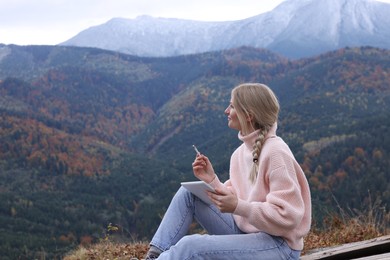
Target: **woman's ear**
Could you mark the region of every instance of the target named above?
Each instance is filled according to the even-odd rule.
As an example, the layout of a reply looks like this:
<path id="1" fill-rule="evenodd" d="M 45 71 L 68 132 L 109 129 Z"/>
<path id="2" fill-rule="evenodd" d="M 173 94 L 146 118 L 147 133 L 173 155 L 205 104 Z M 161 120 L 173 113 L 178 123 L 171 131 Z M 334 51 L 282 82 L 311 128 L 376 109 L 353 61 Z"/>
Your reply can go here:
<path id="1" fill-rule="evenodd" d="M 250 112 L 249 114 L 247 114 L 246 118 L 247 122 L 252 122 L 252 121 L 254 117 Z"/>

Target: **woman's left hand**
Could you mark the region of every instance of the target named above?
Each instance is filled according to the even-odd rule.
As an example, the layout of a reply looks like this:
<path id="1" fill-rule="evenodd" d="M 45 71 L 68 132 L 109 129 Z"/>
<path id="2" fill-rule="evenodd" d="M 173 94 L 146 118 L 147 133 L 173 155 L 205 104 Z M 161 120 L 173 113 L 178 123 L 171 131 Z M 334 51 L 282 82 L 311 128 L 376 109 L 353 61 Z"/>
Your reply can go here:
<path id="1" fill-rule="evenodd" d="M 208 192 L 208 195 L 213 202 L 222 213 L 233 213 L 237 207 L 238 201 L 237 195 L 230 190 L 226 188 L 223 189 L 219 188 L 215 188 L 215 193 L 211 192 Z"/>

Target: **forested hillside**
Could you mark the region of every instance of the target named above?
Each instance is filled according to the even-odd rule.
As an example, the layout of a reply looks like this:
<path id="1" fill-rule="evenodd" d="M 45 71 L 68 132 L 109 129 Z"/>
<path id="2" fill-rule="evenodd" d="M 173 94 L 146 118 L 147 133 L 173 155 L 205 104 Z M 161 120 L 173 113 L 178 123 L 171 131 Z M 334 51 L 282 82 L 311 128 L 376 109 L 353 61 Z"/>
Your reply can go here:
<path id="1" fill-rule="evenodd" d="M 0 250 L 6 259 L 38 257 L 43 254 L 50 258 L 59 257 L 80 243 L 89 244 L 105 237 L 110 222 L 122 230 L 121 239 L 150 238 L 175 191 L 182 180 L 194 180 L 190 166 L 195 154 L 190 145 L 194 144 L 213 161 L 214 167 L 223 180 L 228 177 L 228 165 L 231 153 L 239 143 L 236 132 L 227 128 L 227 120 L 223 112 L 229 101 L 231 88 L 242 82 L 254 81 L 268 84 L 277 94 L 281 103 L 281 111 L 278 134 L 289 143 L 306 173 L 311 186 L 316 220 L 334 210 L 336 203 L 346 208 L 361 210 L 373 203 L 384 205 L 390 202 L 390 138 L 390 52 L 369 47 L 343 49 L 313 58 L 291 61 L 265 50 L 248 48 L 168 58 L 143 58 L 95 49 L 52 46 L 28 46 L 0 45 L 0 242 Z"/>

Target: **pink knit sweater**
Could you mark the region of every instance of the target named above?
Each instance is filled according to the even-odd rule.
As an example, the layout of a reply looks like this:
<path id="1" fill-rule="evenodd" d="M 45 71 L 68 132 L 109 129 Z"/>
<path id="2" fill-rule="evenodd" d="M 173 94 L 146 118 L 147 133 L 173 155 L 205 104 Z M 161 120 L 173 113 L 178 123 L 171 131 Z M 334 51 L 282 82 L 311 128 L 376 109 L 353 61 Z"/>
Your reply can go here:
<path id="1" fill-rule="evenodd" d="M 231 156 L 230 169 L 230 179 L 223 184 L 219 181 L 218 177 L 214 179 L 211 185 L 217 187 L 220 185 L 225 185 L 238 195 L 238 204 L 233 214 L 235 220 L 238 226 L 243 232 L 252 233 L 261 231 L 276 236 L 283 237 L 291 248 L 297 250 L 303 250 L 303 237 L 309 232 L 311 223 L 311 201 L 310 192 L 307 180 L 301 168 L 295 159 L 291 151 L 287 145 L 281 138 L 276 136 L 276 130 L 277 126 L 276 122 L 266 137 L 259 160 L 259 170 L 257 179 L 253 185 L 249 179 L 249 177 L 252 166 L 252 146 L 258 135 L 258 130 L 246 136 L 238 135 L 243 144 L 238 147 Z"/>

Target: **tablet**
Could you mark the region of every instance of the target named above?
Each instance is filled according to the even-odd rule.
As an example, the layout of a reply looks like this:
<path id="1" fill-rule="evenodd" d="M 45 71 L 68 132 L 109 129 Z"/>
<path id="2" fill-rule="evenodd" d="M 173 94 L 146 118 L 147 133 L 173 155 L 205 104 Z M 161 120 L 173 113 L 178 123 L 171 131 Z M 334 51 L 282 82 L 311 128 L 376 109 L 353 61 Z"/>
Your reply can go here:
<path id="1" fill-rule="evenodd" d="M 210 191 L 215 192 L 214 188 L 210 185 L 203 181 L 194 181 L 192 182 L 182 182 L 181 185 L 199 198 L 203 201 L 208 204 L 213 204 L 213 203 L 208 196 L 206 191 Z"/>

